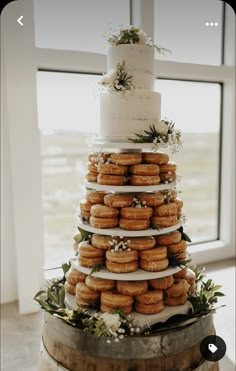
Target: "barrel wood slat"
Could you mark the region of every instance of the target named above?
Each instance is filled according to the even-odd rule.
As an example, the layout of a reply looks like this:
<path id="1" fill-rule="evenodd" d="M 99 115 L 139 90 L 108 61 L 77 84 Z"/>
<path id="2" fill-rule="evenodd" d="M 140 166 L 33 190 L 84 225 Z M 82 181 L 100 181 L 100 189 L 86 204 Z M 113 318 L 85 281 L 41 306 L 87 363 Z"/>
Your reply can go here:
<path id="1" fill-rule="evenodd" d="M 200 343 L 202 339 L 209 335 L 215 334 L 212 316 L 208 316 L 201 319 L 197 322 L 183 329 L 165 332 L 160 335 L 139 336 L 126 338 L 116 344 L 113 339 L 109 345 L 106 338 L 99 338 L 91 334 L 86 333 L 67 324 L 52 315 L 45 313 L 45 322 L 43 334 L 41 357 L 39 371 L 60 371 L 64 370 L 79 371 L 188 371 L 192 370 L 205 371 L 219 371 L 218 363 L 213 363 L 203 360 L 200 351 Z"/>

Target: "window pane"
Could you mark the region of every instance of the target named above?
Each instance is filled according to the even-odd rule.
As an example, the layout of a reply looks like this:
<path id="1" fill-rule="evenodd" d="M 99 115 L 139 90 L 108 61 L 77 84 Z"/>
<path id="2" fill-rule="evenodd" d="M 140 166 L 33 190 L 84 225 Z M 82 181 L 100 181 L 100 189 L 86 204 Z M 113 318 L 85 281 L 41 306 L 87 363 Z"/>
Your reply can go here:
<path id="1" fill-rule="evenodd" d="M 36 47 L 47 48 L 94 52 L 101 53 L 106 53 L 108 45 L 106 40 L 105 33 L 111 25 L 129 25 L 129 0 L 98 0 L 72 0 L 68 1 L 62 0 L 34 0 L 35 36 Z"/>
<path id="2" fill-rule="evenodd" d="M 157 44 L 166 48 L 170 49 L 172 53 L 168 53 L 164 56 L 158 56 L 158 59 L 163 60 L 192 63 L 216 65 L 220 65 L 222 60 L 222 31 L 223 27 L 222 23 L 223 5 L 223 1 L 209 0 L 155 0 L 154 25 L 155 25 L 154 38 Z"/>
<path id="3" fill-rule="evenodd" d="M 178 175 L 181 175 L 181 180 L 177 187 L 182 193 L 178 196 L 184 200 L 184 213 L 187 218 L 185 229 L 194 243 L 218 239 L 218 208 L 219 166 L 220 142 L 220 109 L 221 89 L 220 84 L 163 80 L 156 80 L 156 90 L 162 93 L 162 116 L 172 120 L 176 123 L 176 127 L 182 131 L 184 140 L 183 149 L 173 158 L 177 163 Z"/>
<path id="4" fill-rule="evenodd" d="M 86 142 L 87 135 L 98 127 L 99 117 L 99 100 L 95 90 L 98 76 L 76 74 L 37 72 L 38 113 L 41 136 L 42 176 L 42 192 L 44 227 L 45 233 L 44 238 L 46 262 L 44 267 L 49 268 L 60 266 L 62 261 L 68 261 L 73 254 L 72 244 L 73 236 L 76 231 L 76 210 L 79 200 L 83 198 L 84 192 L 84 176 L 86 169 L 88 146 Z"/>

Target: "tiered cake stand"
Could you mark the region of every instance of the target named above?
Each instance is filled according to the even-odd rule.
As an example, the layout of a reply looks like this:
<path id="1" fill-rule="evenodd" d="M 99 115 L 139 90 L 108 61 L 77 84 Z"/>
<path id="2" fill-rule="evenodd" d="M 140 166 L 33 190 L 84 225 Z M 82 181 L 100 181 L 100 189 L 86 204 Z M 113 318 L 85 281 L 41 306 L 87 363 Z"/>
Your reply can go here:
<path id="1" fill-rule="evenodd" d="M 87 223 L 80 221 L 78 225 L 80 228 L 88 232 L 115 237 L 136 237 L 153 236 L 168 233 L 176 230 L 181 227 L 181 223 L 169 227 L 158 229 L 149 228 L 145 230 L 135 231 L 125 230 L 117 227 L 106 229 L 94 228 Z M 164 277 L 174 274 L 181 270 L 181 267 L 175 266 L 169 266 L 166 270 L 157 272 L 151 272 L 140 269 L 134 272 L 128 273 L 113 273 L 104 268 L 99 271 L 93 273 L 94 276 L 105 279 L 129 281 L 134 281 L 152 279 Z M 175 188 L 176 184 L 175 182 L 164 184 L 145 186 L 131 186 L 133 185 L 116 186 L 102 185 L 95 182 L 86 182 L 84 186 L 88 189 L 102 191 L 107 191 L 117 193 L 144 192 L 156 192 Z M 186 314 L 189 310 L 191 305 L 188 301 L 183 305 L 172 307 L 165 306 L 164 310 L 159 313 L 151 315 L 144 315 L 133 311 L 131 314 L 133 318 L 137 319 L 143 326 L 152 324 L 158 322 L 163 322 L 175 314 Z M 92 142 L 93 150 L 117 152 L 140 152 L 144 150 L 144 146 L 136 143 L 130 143 L 123 141 L 114 141 L 98 139 Z M 71 261 L 72 266 L 85 274 L 91 274 L 91 268 L 84 267 L 79 264 L 78 259 L 74 258 Z M 74 296 L 67 294 L 66 299 L 67 306 L 72 309 L 77 309 Z M 149 144 L 145 145 L 145 149 L 150 151 L 154 145 Z"/>

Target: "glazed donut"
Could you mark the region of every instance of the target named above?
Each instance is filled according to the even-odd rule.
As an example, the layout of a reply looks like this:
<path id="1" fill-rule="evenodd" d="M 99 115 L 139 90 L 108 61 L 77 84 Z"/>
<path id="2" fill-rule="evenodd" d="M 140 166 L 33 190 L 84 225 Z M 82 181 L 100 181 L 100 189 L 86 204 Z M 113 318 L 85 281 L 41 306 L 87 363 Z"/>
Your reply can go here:
<path id="1" fill-rule="evenodd" d="M 92 208 L 92 202 L 91 204 L 88 200 L 84 199 L 82 200 L 81 200 L 79 204 L 80 206 L 80 210 L 83 211 L 90 212 L 91 206 Z"/>
<path id="2" fill-rule="evenodd" d="M 97 248 L 89 244 L 88 241 L 83 241 L 79 243 L 78 249 L 80 256 L 84 257 L 85 258 L 102 257 L 104 256 L 105 252 L 104 250 L 100 249 Z"/>
<path id="3" fill-rule="evenodd" d="M 121 194 L 114 194 L 110 193 L 112 194 L 107 194 L 104 198 L 104 204 L 110 207 L 126 207 L 131 205 L 132 204 L 134 195 L 132 194 L 127 193 Z"/>
<path id="4" fill-rule="evenodd" d="M 156 185 L 160 183 L 160 179 L 159 175 L 149 176 L 135 175 L 131 175 L 130 180 L 130 184 L 136 186 L 143 186 L 152 185 Z"/>
<path id="5" fill-rule="evenodd" d="M 90 211 L 85 211 L 81 210 L 80 215 L 81 218 L 88 222 L 91 215 Z"/>
<path id="6" fill-rule="evenodd" d="M 141 259 L 140 258 L 139 264 L 140 268 L 144 270 L 149 271 L 156 272 L 164 270 L 168 267 L 169 263 L 168 259 L 166 258 L 165 258 L 161 260 L 149 261 Z"/>
<path id="7" fill-rule="evenodd" d="M 138 268 L 138 261 L 136 260 L 126 263 L 122 263 L 112 262 L 108 260 L 105 261 L 105 262 L 107 270 L 114 273 L 127 273 L 136 271 Z"/>
<path id="8" fill-rule="evenodd" d="M 176 243 L 180 242 L 181 238 L 181 234 L 178 230 L 171 232 L 167 234 L 163 234 L 155 236 L 156 241 L 157 245 L 167 245 Z"/>
<path id="9" fill-rule="evenodd" d="M 174 275 L 175 281 L 179 281 L 177 280 L 183 278 L 189 283 L 190 286 L 194 284 L 196 277 L 195 273 L 190 269 L 186 268 L 183 269 L 182 269 Z"/>
<path id="10" fill-rule="evenodd" d="M 77 295 L 76 298 L 76 304 L 80 307 L 84 308 L 89 307 L 92 303 L 96 303 L 98 301 L 96 300 L 97 301 L 86 300 L 81 297 L 82 296 Z"/>
<path id="11" fill-rule="evenodd" d="M 119 175 L 112 175 L 102 174 L 98 174 L 97 179 L 98 184 L 105 185 L 122 185 L 126 184 L 127 180 L 125 176 Z"/>
<path id="12" fill-rule="evenodd" d="M 122 217 L 128 219 L 139 220 L 148 219 L 152 216 L 153 212 L 153 209 L 150 207 L 123 207 L 120 211 L 121 218 Z"/>
<path id="13" fill-rule="evenodd" d="M 156 192 L 154 193 L 137 193 L 136 196 L 141 202 L 146 202 L 146 205 L 149 206 L 156 206 L 160 205 L 164 203 L 164 197 L 162 193 L 160 192 Z"/>
<path id="14" fill-rule="evenodd" d="M 91 216 L 89 220 L 90 225 L 95 228 L 102 228 L 100 229 L 109 228 L 113 228 L 117 226 L 118 224 L 118 218 L 114 217 L 115 218 L 103 218 Z"/>
<path id="15" fill-rule="evenodd" d="M 185 278 L 187 273 L 187 267 L 186 267 L 184 268 L 183 268 L 178 272 L 173 275 L 174 279 L 179 278 Z"/>
<path id="16" fill-rule="evenodd" d="M 98 164 L 98 163 L 102 163 L 108 160 L 110 156 L 110 153 L 102 152 L 92 152 L 88 154 L 88 161 L 90 161 L 90 162 Z"/>
<path id="17" fill-rule="evenodd" d="M 79 281 L 83 282 L 87 276 L 85 273 L 81 272 L 78 270 L 74 268 L 73 268 L 68 272 L 66 274 L 66 279 L 70 285 L 76 285 Z"/>
<path id="18" fill-rule="evenodd" d="M 172 226 L 178 223 L 178 219 L 176 215 L 171 215 L 173 216 L 164 217 L 158 216 L 154 216 L 151 218 L 151 222 L 154 227 L 165 227 Z"/>
<path id="19" fill-rule="evenodd" d="M 151 288 L 156 289 L 166 289 L 174 284 L 174 279 L 172 275 L 164 277 L 149 280 L 148 282 Z"/>
<path id="20" fill-rule="evenodd" d="M 131 174 L 138 175 L 151 176 L 158 175 L 159 173 L 159 166 L 156 164 L 135 164 L 137 165 L 132 165 L 129 167 L 129 171 Z"/>
<path id="21" fill-rule="evenodd" d="M 185 252 L 187 248 L 187 244 L 185 240 L 180 240 L 180 242 L 173 244 L 169 244 L 168 247 L 168 253 L 175 253 L 173 254 Z"/>
<path id="22" fill-rule="evenodd" d="M 177 167 L 176 165 L 177 164 L 173 162 L 169 162 L 165 164 L 161 164 L 160 167 L 160 173 L 167 172 L 175 172 Z"/>
<path id="23" fill-rule="evenodd" d="M 155 206 L 153 209 L 153 215 L 156 216 L 168 216 L 177 215 L 178 209 L 178 208 L 176 204 L 177 203 L 171 202 L 167 204 L 158 205 L 160 206 Z"/>
<path id="24" fill-rule="evenodd" d="M 164 201 L 166 202 L 173 201 L 175 200 L 177 196 L 177 191 L 175 190 L 171 190 L 172 189 L 168 190 L 161 191 L 162 195 L 163 193 Z"/>
<path id="25" fill-rule="evenodd" d="M 142 154 L 142 158 L 144 163 L 157 164 L 164 164 L 168 163 L 169 159 L 169 157 L 167 154 L 159 152 L 145 152 L 143 153 Z"/>
<path id="26" fill-rule="evenodd" d="M 142 154 L 140 153 L 128 152 L 130 153 L 112 153 L 110 157 L 111 157 L 111 161 L 116 164 L 123 165 L 132 165 L 141 163 L 142 159 Z"/>
<path id="27" fill-rule="evenodd" d="M 115 288 L 115 282 L 114 280 L 106 279 L 99 278 L 88 275 L 85 280 L 85 284 L 91 289 L 97 291 L 105 291 L 110 290 Z"/>
<path id="28" fill-rule="evenodd" d="M 86 197 L 86 201 L 87 200 L 92 204 L 103 204 L 104 202 L 104 197 L 107 193 L 108 192 L 93 190 L 88 190 L 85 197 Z"/>
<path id="29" fill-rule="evenodd" d="M 158 290 L 154 290 L 148 291 L 147 292 L 140 295 L 135 296 L 136 303 L 137 302 L 143 304 L 152 304 L 157 303 L 163 300 L 163 291 L 159 289 Z"/>
<path id="30" fill-rule="evenodd" d="M 164 181 L 164 183 L 168 182 L 166 183 L 172 182 L 176 180 L 176 173 L 172 172 L 162 172 L 164 173 L 160 173 L 160 179 L 163 184 Z"/>
<path id="31" fill-rule="evenodd" d="M 136 231 L 140 230 L 144 230 L 150 227 L 150 221 L 146 219 L 147 220 L 140 220 L 142 219 L 136 220 L 128 219 L 124 218 L 120 218 L 119 224 L 120 228 L 124 229 L 125 230 L 132 230 Z"/>
<path id="32" fill-rule="evenodd" d="M 111 311 L 115 309 L 116 308 L 102 303 L 100 305 L 100 311 L 103 312 L 113 312 Z M 131 305 L 118 308 L 121 310 L 126 314 L 130 314 L 131 313 L 133 308 L 132 303 Z"/>
<path id="33" fill-rule="evenodd" d="M 111 247 L 111 236 L 100 235 L 98 234 L 93 234 L 92 237 L 92 245 L 97 248 L 100 249 L 110 249 Z"/>
<path id="34" fill-rule="evenodd" d="M 106 253 L 106 259 L 110 261 L 110 262 L 123 263 L 128 263 L 138 259 L 138 251 L 134 250 L 129 250 L 131 251 L 125 250 L 117 252 L 113 250 L 107 250 Z"/>
<path id="35" fill-rule="evenodd" d="M 76 285 L 71 285 L 67 280 L 64 284 L 65 291 L 70 294 L 73 295 L 77 294 L 76 293 Z"/>
<path id="36" fill-rule="evenodd" d="M 187 300 L 187 294 L 184 294 L 178 297 L 164 297 L 164 304 L 168 306 L 174 306 L 183 305 Z"/>
<path id="37" fill-rule="evenodd" d="M 150 315 L 155 314 L 160 312 L 164 309 L 164 305 L 163 301 L 160 301 L 160 302 L 153 304 L 145 304 L 137 303 L 136 301 L 134 308 L 136 312 L 143 314 Z"/>
<path id="38" fill-rule="evenodd" d="M 91 301 L 97 300 L 100 296 L 100 292 L 98 292 L 87 287 L 85 283 L 83 282 L 78 282 L 76 286 L 76 296 L 82 297 L 85 300 L 93 300 Z"/>
<path id="39" fill-rule="evenodd" d="M 97 164 L 92 162 L 88 162 L 87 167 L 88 171 L 91 172 L 98 172 L 97 165 Z"/>
<path id="40" fill-rule="evenodd" d="M 128 242 L 128 247 L 134 250 L 139 250 L 139 251 L 151 249 L 155 246 L 155 238 L 152 236 L 147 236 L 145 237 L 133 237 L 125 238 L 124 240 Z"/>
<path id="41" fill-rule="evenodd" d="M 96 172 L 87 172 L 85 177 L 88 182 L 97 182 L 98 173 Z"/>
<path id="42" fill-rule="evenodd" d="M 109 306 L 114 308 L 118 308 L 125 307 L 129 306 L 133 304 L 133 298 L 130 296 L 119 293 L 115 290 L 111 290 L 113 291 L 105 291 L 101 292 L 101 303 Z"/>
<path id="43" fill-rule="evenodd" d="M 79 255 L 78 257 L 78 261 L 81 266 L 86 267 L 90 267 L 94 264 L 104 262 L 103 257 L 96 257 L 90 258 L 84 257 Z"/>
<path id="44" fill-rule="evenodd" d="M 116 287 L 118 292 L 125 295 L 134 296 L 143 294 L 148 291 L 148 283 L 145 279 L 144 281 L 117 281 Z"/>
<path id="45" fill-rule="evenodd" d="M 101 174 L 119 175 L 123 175 L 127 173 L 128 171 L 128 166 L 121 165 L 109 163 L 105 163 L 101 164 L 98 164 L 97 169 L 97 171 Z"/>
<path id="46" fill-rule="evenodd" d="M 178 278 L 180 279 L 175 280 L 174 284 L 168 288 L 164 291 L 164 295 L 168 297 L 178 297 L 183 295 L 187 293 L 189 289 L 190 285 L 188 283 L 185 279 L 182 279 Z"/>
<path id="47" fill-rule="evenodd" d="M 176 198 L 174 201 L 174 202 L 177 206 L 179 211 L 183 206 L 183 202 L 180 198 Z"/>
<path id="48" fill-rule="evenodd" d="M 96 204 L 92 205 L 90 212 L 92 216 L 102 218 L 110 218 L 117 217 L 119 213 L 119 210 L 116 208 L 112 208 L 102 204 Z"/>
<path id="49" fill-rule="evenodd" d="M 148 250 L 140 251 L 139 254 L 140 259 L 146 260 L 149 261 L 162 260 L 166 258 L 167 256 L 167 248 L 164 246 L 159 246 L 161 247 L 153 248 Z"/>

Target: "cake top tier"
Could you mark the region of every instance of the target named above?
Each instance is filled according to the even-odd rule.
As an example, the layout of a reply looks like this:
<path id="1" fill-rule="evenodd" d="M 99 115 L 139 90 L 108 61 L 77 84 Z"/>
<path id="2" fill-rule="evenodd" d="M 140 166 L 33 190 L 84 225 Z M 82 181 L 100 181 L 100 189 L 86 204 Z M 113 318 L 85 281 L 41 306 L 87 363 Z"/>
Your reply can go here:
<path id="1" fill-rule="evenodd" d="M 110 47 L 108 51 L 107 66 L 107 71 L 109 71 L 116 68 L 117 64 L 125 61 L 125 69 L 128 76 L 132 76 L 132 82 L 136 89 L 145 89 L 152 90 L 154 86 L 154 49 L 150 46 L 138 44 L 121 44 L 117 46 Z"/>
<path id="2" fill-rule="evenodd" d="M 154 90 L 154 78 L 156 77 L 154 74 L 154 54 L 155 50 L 159 53 L 163 54 L 168 50 L 163 48 L 158 47 L 151 39 L 140 27 L 131 26 L 128 28 L 122 29 L 115 35 L 113 35 L 107 39 L 111 46 L 108 51 L 107 70 L 109 78 L 118 72 L 121 66 L 123 76 L 126 76 L 128 83 L 125 87 L 125 89 L 116 89 L 119 90 L 125 90 L 130 89 L 131 86 L 136 89 Z"/>

